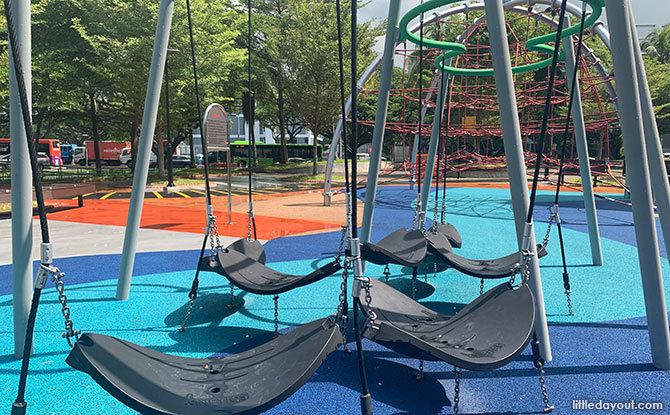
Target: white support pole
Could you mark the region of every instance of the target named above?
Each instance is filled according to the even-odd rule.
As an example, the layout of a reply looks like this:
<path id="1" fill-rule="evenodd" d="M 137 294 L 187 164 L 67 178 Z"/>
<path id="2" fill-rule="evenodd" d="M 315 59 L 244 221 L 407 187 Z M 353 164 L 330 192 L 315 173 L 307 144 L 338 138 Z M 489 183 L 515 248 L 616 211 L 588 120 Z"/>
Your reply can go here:
<path id="1" fill-rule="evenodd" d="M 394 52 L 398 31 L 397 27 L 401 0 L 390 0 L 389 5 L 387 28 L 380 81 L 379 92 L 373 136 L 371 147 L 372 149 L 370 158 L 361 231 L 360 236 L 361 242 L 368 242 L 370 237 L 379 172 L 379 168 L 381 161 L 383 141 L 384 136 L 393 65 Z M 353 149 L 354 158 L 357 150 Z M 351 185 L 356 186 L 356 182 Z M 356 203 L 355 199 L 352 203 Z"/>
<path id="2" fill-rule="evenodd" d="M 633 15 L 631 13 L 630 18 L 631 30 L 635 59 L 637 78 L 640 97 L 645 141 L 649 166 L 651 183 L 654 198 L 657 208 L 662 232 L 668 257 L 670 261 L 670 185 L 668 181 L 668 175 L 663 155 L 662 146 L 648 84 Z"/>
<path id="3" fill-rule="evenodd" d="M 116 300 L 127 300 L 129 295 L 142 210 L 150 161 L 151 151 L 158 109 L 160 101 L 160 96 L 174 6 L 174 0 L 161 0 L 159 8 L 151 65 L 140 135 L 127 223 L 125 232 L 123 250 L 116 295 Z M 205 153 L 205 163 L 207 158 Z"/>
<path id="4" fill-rule="evenodd" d="M 520 250 L 524 237 L 524 228 L 529 207 L 529 197 L 524 156 L 522 151 L 520 127 L 511 67 L 502 0 L 485 0 L 485 7 L 487 20 L 497 93 L 510 186 L 510 190 L 518 242 Z M 533 254 L 530 263 L 530 274 L 529 285 L 535 297 L 536 307 L 536 315 L 535 332 L 541 357 L 547 362 L 552 360 L 539 264 L 537 258 L 535 236 L 531 223 L 530 232 L 530 248 Z"/>
<path id="5" fill-rule="evenodd" d="M 32 247 L 33 242 L 32 219 L 32 176 L 26 134 L 23 122 L 18 85 L 16 81 L 15 68 L 9 51 L 9 70 L 10 130 L 11 165 L 11 201 L 12 259 L 14 354 L 15 358 L 22 358 L 26 333 L 26 328 L 33 290 Z M 30 0 L 11 0 L 21 64 L 24 74 L 28 101 L 31 107 L 31 33 Z"/>
<path id="6" fill-rule="evenodd" d="M 423 211 L 428 212 L 428 200 L 430 196 L 433 175 L 434 175 L 438 146 L 441 135 L 443 116 L 450 76 L 445 70 L 443 77 L 441 71 L 438 71 L 436 76 L 440 78 L 436 101 L 436 105 L 431 133 L 428 153 L 423 181 L 423 190 L 421 194 L 421 204 Z M 451 59 L 447 59 L 444 63 L 445 66 L 451 66 Z"/>
<path id="7" fill-rule="evenodd" d="M 630 2 L 626 0 L 606 0 L 608 21 L 612 40 L 612 59 L 617 82 L 615 86 L 619 100 L 620 121 L 624 143 L 624 148 L 627 165 L 627 180 L 629 184 L 638 253 L 653 365 L 659 369 L 670 370 L 670 334 L 668 330 L 668 322 L 653 206 L 646 149 L 642 121 L 641 107 L 635 61 L 630 15 Z"/>
<path id="8" fill-rule="evenodd" d="M 578 156 L 583 196 L 588 229 L 593 265 L 602 266 L 603 262 L 596 207 L 593 188 L 591 178 L 591 172 L 586 132 L 585 129 L 580 89 L 579 77 L 577 77 L 572 106 L 572 113 L 573 125 Z M 573 48 L 572 37 L 563 40 L 563 49 L 565 57 L 566 70 L 569 88 L 572 88 L 572 77 L 576 64 L 575 53 Z"/>

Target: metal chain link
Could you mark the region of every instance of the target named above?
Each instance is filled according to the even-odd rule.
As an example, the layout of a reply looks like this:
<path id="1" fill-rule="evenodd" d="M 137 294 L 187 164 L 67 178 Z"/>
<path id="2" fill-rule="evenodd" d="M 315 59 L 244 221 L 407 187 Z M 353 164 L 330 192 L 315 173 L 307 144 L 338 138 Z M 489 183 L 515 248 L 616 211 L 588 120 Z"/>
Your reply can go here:
<path id="1" fill-rule="evenodd" d="M 444 223 L 446 212 L 446 202 L 445 198 L 442 198 L 441 211 L 441 222 Z"/>
<path id="2" fill-rule="evenodd" d="M 252 240 L 252 220 L 254 216 L 252 204 L 250 202 L 249 207 L 248 213 L 247 230 L 247 240 Z"/>
<path id="3" fill-rule="evenodd" d="M 211 255 L 215 256 L 218 251 L 223 249 L 218 231 L 216 216 L 210 214 L 209 218 L 209 225 L 210 247 Z"/>
<path id="4" fill-rule="evenodd" d="M 61 279 L 66 275 L 56 267 L 48 267 L 48 271 L 51 275 L 52 279 L 55 283 L 58 294 L 58 299 L 61 305 L 62 309 L 61 309 L 65 322 L 64 326 L 66 331 L 61 336 L 66 339 L 68 344 L 71 348 L 75 346 L 72 341 L 74 337 L 75 343 L 79 340 L 80 330 L 74 330 L 74 326 L 71 317 L 70 309 L 67 304 L 67 297 L 64 292 L 64 284 Z"/>
<path id="5" fill-rule="evenodd" d="M 452 405 L 454 415 L 459 413 L 460 393 L 460 383 L 463 375 L 461 370 L 454 366 L 455 383 L 454 388 L 454 397 Z"/>
<path id="6" fill-rule="evenodd" d="M 278 293 L 273 296 L 274 306 L 274 331 L 275 337 L 279 335 L 278 329 L 279 323 L 278 301 L 279 297 Z"/>
<path id="7" fill-rule="evenodd" d="M 348 317 L 347 315 L 348 311 L 345 306 L 348 308 L 346 301 L 348 281 L 349 258 L 345 258 L 343 265 L 342 281 L 340 287 L 339 302 L 337 308 L 337 320 L 339 324 L 341 333 L 343 337 L 343 348 L 345 353 L 351 353 L 347 345 L 346 332 L 348 321 Z"/>
<path id="8" fill-rule="evenodd" d="M 548 224 L 546 232 L 542 243 L 542 248 L 546 248 L 549 242 L 552 226 L 553 223 L 556 218 L 556 213 L 552 211 L 552 214 L 550 215 Z"/>
<path id="9" fill-rule="evenodd" d="M 573 307 L 571 299 L 571 292 L 570 290 L 566 290 L 565 292 L 567 303 L 568 311 L 568 315 L 570 316 L 574 316 Z"/>
<path id="10" fill-rule="evenodd" d="M 187 323 L 190 317 L 192 312 L 195 299 L 196 298 L 190 298 L 190 300 L 189 305 L 182 324 L 180 328 L 177 330 L 180 332 L 185 332 Z"/>
<path id="11" fill-rule="evenodd" d="M 419 366 L 418 370 L 415 374 L 416 379 L 418 380 L 422 380 L 424 376 L 424 361 L 425 360 L 421 359 L 419 361 Z"/>
<path id="12" fill-rule="evenodd" d="M 483 295 L 484 291 L 484 287 L 485 281 L 483 277 L 480 281 L 480 296 Z"/>
<path id="13" fill-rule="evenodd" d="M 388 282 L 389 280 L 390 274 L 391 276 L 390 270 L 388 264 L 387 264 L 384 269 L 383 273 L 385 280 L 385 282 Z"/>
<path id="14" fill-rule="evenodd" d="M 526 284 L 530 277 L 530 261 L 532 256 L 533 256 L 532 252 L 523 250 L 522 255 L 523 253 L 523 259 L 522 264 L 517 267 L 512 274 L 510 278 L 510 285 L 514 285 L 516 276 L 517 274 L 521 274 L 521 284 Z"/>
<path id="15" fill-rule="evenodd" d="M 235 299 L 234 286 L 232 283 L 229 283 L 230 293 L 230 301 L 228 305 L 229 310 L 230 309 L 235 308 L 237 307 L 237 303 L 235 303 Z"/>
<path id="16" fill-rule="evenodd" d="M 369 278 L 365 278 L 367 279 L 363 282 L 363 287 L 365 291 L 365 298 L 367 310 L 368 318 L 368 328 L 375 328 L 374 324 L 377 317 L 372 308 L 372 297 L 370 289 L 371 287 L 371 282 Z"/>
<path id="17" fill-rule="evenodd" d="M 412 299 L 415 300 L 416 300 L 417 287 L 417 268 L 415 268 L 413 269 L 412 280 Z"/>
<path id="18" fill-rule="evenodd" d="M 344 246 L 346 238 L 347 230 L 347 226 L 342 224 L 341 229 L 341 235 L 340 239 L 337 253 L 335 257 L 336 262 L 340 262 L 342 255 L 344 251 Z"/>
<path id="19" fill-rule="evenodd" d="M 543 397 L 544 408 L 543 411 L 545 413 L 549 413 L 553 411 L 554 407 L 549 404 L 548 394 L 545 382 L 545 378 L 544 363 L 542 360 L 538 360 L 534 363 L 536 368 L 539 376 L 539 380 Z"/>
<path id="20" fill-rule="evenodd" d="M 437 228 L 438 220 L 438 198 L 436 197 L 434 202 L 434 206 L 433 213 L 434 211 L 433 219 L 433 223 L 431 229 L 435 232 Z M 436 191 L 437 193 L 437 188 Z"/>

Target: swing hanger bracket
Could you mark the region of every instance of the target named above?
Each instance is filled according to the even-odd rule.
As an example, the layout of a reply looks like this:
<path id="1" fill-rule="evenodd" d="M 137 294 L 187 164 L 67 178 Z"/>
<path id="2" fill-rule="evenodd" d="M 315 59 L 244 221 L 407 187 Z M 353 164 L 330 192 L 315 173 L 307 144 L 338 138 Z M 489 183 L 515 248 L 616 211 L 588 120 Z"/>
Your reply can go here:
<path id="1" fill-rule="evenodd" d="M 561 222 L 559 214 L 559 206 L 558 204 L 554 204 L 553 213 L 556 224 L 559 225 Z"/>

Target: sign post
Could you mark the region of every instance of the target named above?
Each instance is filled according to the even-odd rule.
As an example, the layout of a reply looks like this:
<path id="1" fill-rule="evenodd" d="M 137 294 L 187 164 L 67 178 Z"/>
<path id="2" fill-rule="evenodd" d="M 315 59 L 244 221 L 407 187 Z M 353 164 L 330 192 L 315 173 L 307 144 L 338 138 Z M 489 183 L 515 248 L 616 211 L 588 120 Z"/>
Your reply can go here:
<path id="1" fill-rule="evenodd" d="M 220 104 L 214 103 L 209 105 L 205 112 L 203 126 L 207 140 L 208 150 L 223 151 L 227 151 L 227 162 L 226 162 L 228 178 L 228 200 L 229 220 L 227 224 L 233 224 L 232 217 L 232 196 L 231 191 L 232 187 L 231 164 L 231 153 L 229 144 L 228 123 L 227 115 L 223 107 Z M 208 162 L 208 154 L 205 154 L 205 162 Z"/>

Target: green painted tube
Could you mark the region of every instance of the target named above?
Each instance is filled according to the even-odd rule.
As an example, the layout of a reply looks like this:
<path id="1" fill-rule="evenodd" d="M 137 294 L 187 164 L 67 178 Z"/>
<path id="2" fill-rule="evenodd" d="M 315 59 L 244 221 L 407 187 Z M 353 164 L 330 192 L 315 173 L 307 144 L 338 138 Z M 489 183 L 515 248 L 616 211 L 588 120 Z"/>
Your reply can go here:
<path id="1" fill-rule="evenodd" d="M 439 69 L 443 69 L 450 74 L 454 75 L 477 76 L 493 76 L 493 68 L 481 68 L 477 69 L 467 68 L 458 68 L 450 66 L 443 66 L 444 59 L 454 58 L 466 52 L 466 46 L 460 43 L 441 41 L 423 38 L 423 42 L 425 46 L 446 51 L 435 60 L 435 66 Z M 418 45 L 420 38 L 409 30 L 409 22 L 421 15 L 442 6 L 454 3 L 461 0 L 430 0 L 411 9 L 401 20 L 399 25 L 400 35 L 400 42 L 405 39 Z M 525 47 L 529 50 L 551 55 L 554 47 L 546 43 L 555 40 L 556 34 L 554 32 L 530 39 L 526 42 Z M 587 28 L 593 25 L 601 15 L 605 0 L 585 0 L 593 10 L 585 21 L 585 27 Z M 552 57 L 536 62 L 512 67 L 512 72 L 516 74 L 538 70 L 550 66 Z M 580 24 L 578 23 L 562 31 L 562 38 L 574 35 L 580 31 Z M 564 59 L 561 54 L 560 59 Z"/>

